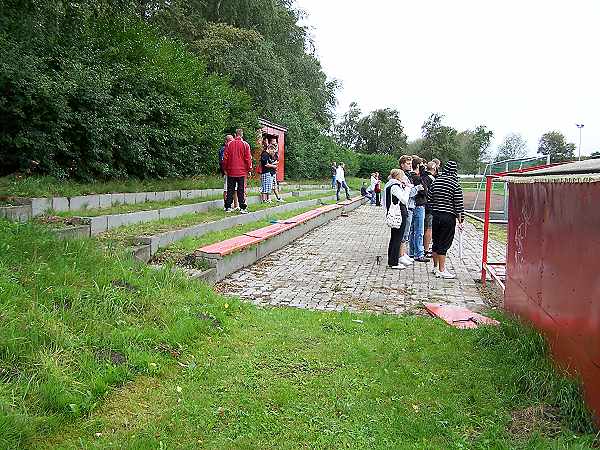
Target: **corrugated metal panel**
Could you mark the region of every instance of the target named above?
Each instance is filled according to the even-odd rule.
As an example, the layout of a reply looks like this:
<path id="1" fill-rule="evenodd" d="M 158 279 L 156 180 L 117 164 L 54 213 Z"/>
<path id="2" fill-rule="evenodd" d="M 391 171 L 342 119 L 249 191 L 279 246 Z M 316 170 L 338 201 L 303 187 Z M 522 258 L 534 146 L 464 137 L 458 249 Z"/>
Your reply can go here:
<path id="1" fill-rule="evenodd" d="M 509 233 L 505 298 L 505 308 L 528 321 L 545 334 L 555 357 L 563 367 L 581 376 L 589 404 L 596 413 L 600 425 L 600 183 L 539 183 L 535 184 L 510 184 L 509 209 Z"/>

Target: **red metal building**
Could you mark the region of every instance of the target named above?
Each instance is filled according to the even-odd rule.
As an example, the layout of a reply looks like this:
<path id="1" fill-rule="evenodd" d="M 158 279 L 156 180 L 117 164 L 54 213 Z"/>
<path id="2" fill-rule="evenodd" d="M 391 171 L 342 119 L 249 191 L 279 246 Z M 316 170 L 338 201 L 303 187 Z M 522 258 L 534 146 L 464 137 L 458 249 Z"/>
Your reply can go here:
<path id="1" fill-rule="evenodd" d="M 508 176 L 509 190 L 509 218 L 507 259 L 505 289 L 505 308 L 530 323 L 545 335 L 556 361 L 571 374 L 581 376 L 588 404 L 594 412 L 596 422 L 600 425 L 600 166 L 600 160 L 588 160 Z"/>
<path id="2" fill-rule="evenodd" d="M 253 156 L 255 161 L 260 161 L 260 154 L 262 151 L 262 140 L 267 137 L 270 141 L 273 138 L 277 139 L 279 159 L 279 164 L 277 170 L 277 181 L 283 181 L 285 174 L 285 134 L 288 129 L 284 127 L 271 122 L 265 119 L 258 119 L 261 126 L 258 135 L 259 141 L 259 145 Z M 258 174 L 260 172 L 260 164 L 256 164 Z"/>

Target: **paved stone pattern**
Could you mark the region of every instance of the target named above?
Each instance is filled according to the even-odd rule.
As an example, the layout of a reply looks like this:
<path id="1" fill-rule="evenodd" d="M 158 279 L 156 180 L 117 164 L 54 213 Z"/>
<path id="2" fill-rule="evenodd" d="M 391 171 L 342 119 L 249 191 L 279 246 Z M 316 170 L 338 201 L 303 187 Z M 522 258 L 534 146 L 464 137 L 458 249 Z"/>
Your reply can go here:
<path id="1" fill-rule="evenodd" d="M 476 311 L 481 309 L 485 304 L 478 292 L 475 280 L 480 277 L 481 245 L 482 235 L 470 224 L 465 224 L 463 235 L 463 259 L 459 258 L 458 235 L 449 254 L 446 266 L 458 276 L 453 280 L 436 279 L 431 273 L 432 263 L 417 263 L 401 272 L 387 268 L 387 249 L 389 238 L 389 229 L 385 226 L 381 208 L 365 205 L 345 217 L 341 217 L 313 231 L 250 267 L 238 271 L 218 284 L 217 289 L 223 294 L 234 295 L 258 305 L 287 306 L 318 310 L 341 311 L 367 311 L 392 314 L 417 314 L 423 311 L 422 304 L 429 302 L 466 306 Z M 504 258 L 504 245 L 492 241 L 490 249 L 490 260 L 500 260 Z M 381 264 L 376 263 L 379 255 Z"/>

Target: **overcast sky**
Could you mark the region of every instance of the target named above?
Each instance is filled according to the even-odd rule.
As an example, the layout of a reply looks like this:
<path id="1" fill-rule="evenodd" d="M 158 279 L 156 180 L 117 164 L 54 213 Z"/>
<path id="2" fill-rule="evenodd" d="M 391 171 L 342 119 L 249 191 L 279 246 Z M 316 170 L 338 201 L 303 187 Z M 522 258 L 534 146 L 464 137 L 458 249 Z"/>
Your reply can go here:
<path id="1" fill-rule="evenodd" d="M 397 108 L 410 140 L 419 137 L 421 124 L 432 111 L 444 114 L 448 124 L 460 130 L 484 124 L 495 132 L 494 148 L 509 132 L 519 132 L 528 140 L 529 154 L 535 154 L 540 135 L 555 128 L 578 146 L 579 136 L 575 123 L 583 123 L 582 155 L 600 150 L 600 57 L 600 0 L 496 0 L 369 0 L 297 0 L 297 5 L 308 13 L 306 24 L 310 26 L 319 57 L 328 76 L 340 80 L 344 86 L 338 95 L 338 113 L 346 112 L 350 101 L 356 101 L 364 112 L 385 107 Z"/>

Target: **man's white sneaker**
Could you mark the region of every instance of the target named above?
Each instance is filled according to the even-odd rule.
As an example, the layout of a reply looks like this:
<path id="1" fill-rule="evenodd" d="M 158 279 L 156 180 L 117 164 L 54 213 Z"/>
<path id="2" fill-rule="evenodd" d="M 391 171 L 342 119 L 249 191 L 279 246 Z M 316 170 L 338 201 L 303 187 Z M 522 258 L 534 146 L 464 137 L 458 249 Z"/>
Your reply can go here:
<path id="1" fill-rule="evenodd" d="M 234 211 L 234 210 L 230 208 L 226 208 L 223 210 L 227 213 L 230 213 Z"/>
<path id="2" fill-rule="evenodd" d="M 280 198 L 276 200 L 278 201 L 276 202 L 285 203 L 286 201 L 286 200 L 282 198 Z"/>
<path id="3" fill-rule="evenodd" d="M 440 272 L 439 271 L 437 267 L 434 267 L 431 271 L 432 274 L 438 276 L 436 275 Z"/>
<path id="4" fill-rule="evenodd" d="M 403 266 L 405 265 L 399 264 L 395 266 L 387 266 L 391 269 L 398 270 L 403 270 L 407 267 Z"/>
<path id="5" fill-rule="evenodd" d="M 403 255 L 405 256 L 400 257 L 400 263 L 401 263 L 406 266 L 409 266 L 413 264 L 413 262 L 407 255 Z"/>
<path id="6" fill-rule="evenodd" d="M 452 279 L 456 278 L 456 275 L 446 270 L 443 272 L 438 272 L 436 276 L 440 278 L 447 279 Z"/>
<path id="7" fill-rule="evenodd" d="M 248 214 L 249 212 L 248 213 L 247 209 L 241 209 L 240 212 L 240 214 Z"/>

